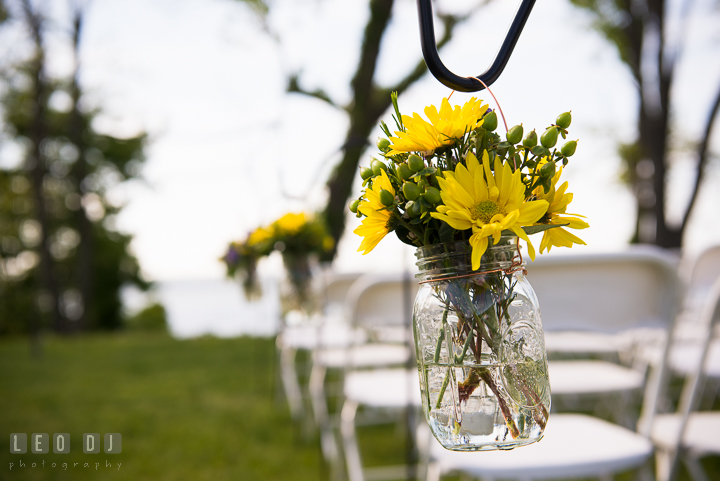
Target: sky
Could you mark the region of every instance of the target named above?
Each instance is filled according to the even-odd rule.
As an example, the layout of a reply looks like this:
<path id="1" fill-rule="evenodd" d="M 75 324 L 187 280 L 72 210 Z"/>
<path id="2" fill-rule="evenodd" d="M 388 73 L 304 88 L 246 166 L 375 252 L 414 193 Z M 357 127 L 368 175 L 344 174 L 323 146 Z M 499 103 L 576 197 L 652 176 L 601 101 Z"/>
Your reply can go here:
<path id="1" fill-rule="evenodd" d="M 148 279 L 157 280 L 222 278 L 225 269 L 218 260 L 229 242 L 289 211 L 318 211 L 325 200 L 324 184 L 343 144 L 347 120 L 343 112 L 319 100 L 284 92 L 288 76 L 296 72 L 307 89 L 323 88 L 340 105 L 350 98 L 349 81 L 356 65 L 368 0 L 274 1 L 265 26 L 254 12 L 236 0 L 95 0 L 90 2 L 83 36 L 81 82 L 88 92 L 88 102 L 105 110 L 97 126 L 123 136 L 144 130 L 151 135 L 142 181 L 132 181 L 110 192 L 114 201 L 125 205 L 116 227 L 134 235 L 132 246 Z M 634 227 L 634 198 L 618 180 L 621 168 L 614 146 L 633 137 L 635 127 L 636 89 L 613 49 L 589 28 L 589 18 L 562 0 L 538 1 L 506 69 L 492 88 L 511 126 L 522 122 L 526 129 L 543 130 L 561 112 L 573 110 L 570 138 L 580 139 L 578 150 L 563 176 L 574 193 L 573 212 L 587 215 L 591 228 L 581 233 L 588 246 L 573 248 L 571 253 L 624 249 Z M 678 101 L 673 117 L 686 139 L 696 141 L 720 77 L 719 16 L 706 1 L 698 1 L 687 32 L 687 47 L 674 92 Z M 453 41 L 440 53 L 446 65 L 459 75 L 477 75 L 488 67 L 514 14 L 516 3 L 496 1 L 482 8 L 458 28 Z M 392 24 L 383 42 L 378 68 L 378 83 L 388 86 L 402 77 L 421 57 L 414 0 L 397 0 Z M 368 256 L 355 252 L 360 240 L 350 232 L 359 222 L 352 216 L 335 265 L 339 271 L 398 270 L 411 266 L 413 249 L 389 237 Z M 695 252 L 720 240 L 720 189 L 707 188 L 702 192 L 688 236 L 687 251 Z M 421 112 L 425 105 L 438 103 L 450 91 L 428 75 L 399 98 L 403 113 Z M 690 163 L 680 156 L 673 169 L 670 205 L 682 207 L 688 194 Z M 486 91 L 473 94 L 456 93 L 451 100 L 462 104 L 474 94 L 494 105 Z M 439 2 L 449 10 L 460 11 L 473 2 Z M 720 185 L 718 163 L 708 175 L 707 185 Z M 265 269 L 277 269 L 279 260 L 270 258 Z M 713 147 L 720 152 L 720 132 L 715 132 Z M 362 162 L 369 164 L 371 151 Z"/>

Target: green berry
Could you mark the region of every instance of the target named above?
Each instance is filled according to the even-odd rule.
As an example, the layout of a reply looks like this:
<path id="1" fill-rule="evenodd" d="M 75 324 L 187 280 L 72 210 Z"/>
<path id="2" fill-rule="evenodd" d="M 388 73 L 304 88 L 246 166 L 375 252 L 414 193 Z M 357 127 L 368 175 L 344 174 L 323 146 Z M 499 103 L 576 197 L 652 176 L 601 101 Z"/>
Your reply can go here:
<path id="1" fill-rule="evenodd" d="M 424 199 L 428 202 L 433 205 L 437 205 L 441 202 L 441 198 L 440 193 L 438 189 L 434 187 L 428 187 L 425 192 Z"/>
<path id="2" fill-rule="evenodd" d="M 507 141 L 512 144 L 518 144 L 522 139 L 523 133 L 523 129 L 522 125 L 516 125 L 510 129 L 507 133 Z"/>
<path id="3" fill-rule="evenodd" d="M 426 167 L 422 158 L 414 154 L 411 154 L 408 160 L 408 165 L 411 171 L 416 172 L 423 170 Z"/>
<path id="4" fill-rule="evenodd" d="M 353 213 L 357 213 L 360 201 L 356 199 L 349 204 L 349 210 Z"/>
<path id="5" fill-rule="evenodd" d="M 540 140 L 542 145 L 548 149 L 553 147 L 556 145 L 558 136 L 558 131 L 557 127 L 550 127 L 543 133 Z"/>
<path id="6" fill-rule="evenodd" d="M 568 141 L 562 146 L 561 151 L 561 152 L 564 156 L 569 157 L 573 155 L 575 153 L 577 145 L 577 141 Z"/>
<path id="7" fill-rule="evenodd" d="M 536 133 L 534 129 L 533 131 L 529 132 L 523 141 L 523 146 L 527 148 L 531 148 L 536 146 L 538 141 L 538 138 Z"/>
<path id="8" fill-rule="evenodd" d="M 387 139 L 383 137 L 379 137 L 377 140 L 376 144 L 379 150 L 383 152 L 389 150 L 390 145 L 390 141 Z"/>
<path id="9" fill-rule="evenodd" d="M 414 201 L 418 199 L 421 193 L 420 189 L 418 185 L 412 182 L 405 182 L 402 188 L 403 194 L 406 199 Z"/>
<path id="10" fill-rule="evenodd" d="M 411 177 L 413 173 L 406 163 L 398 165 L 397 172 L 401 179 L 406 180 Z"/>
<path id="11" fill-rule="evenodd" d="M 372 177 L 373 175 L 373 170 L 370 168 L 366 167 L 362 167 L 360 170 L 361 179 L 366 180 Z"/>
<path id="12" fill-rule="evenodd" d="M 386 172 L 387 168 L 386 165 L 380 161 L 376 159 L 374 159 L 371 163 L 371 168 L 374 175 L 379 175 L 381 174 L 381 170 L 385 170 Z"/>
<path id="13" fill-rule="evenodd" d="M 544 178 L 549 178 L 555 175 L 556 170 L 555 163 L 553 162 L 549 162 L 545 164 L 540 168 L 540 175 Z"/>
<path id="14" fill-rule="evenodd" d="M 383 205 L 388 206 L 392 205 L 394 202 L 394 197 L 392 193 L 384 189 L 382 189 L 379 195 L 380 201 Z"/>
<path id="15" fill-rule="evenodd" d="M 418 217 L 422 212 L 420 203 L 415 201 L 407 201 L 405 209 L 410 218 L 414 218 Z"/>
<path id="16" fill-rule="evenodd" d="M 566 129 L 570 126 L 572 119 L 571 112 L 569 111 L 561 114 L 557 117 L 556 121 L 556 125 L 564 129 Z"/>
<path id="17" fill-rule="evenodd" d="M 482 128 L 488 131 L 493 131 L 497 128 L 498 122 L 496 112 L 492 111 L 485 115 L 483 119 Z"/>

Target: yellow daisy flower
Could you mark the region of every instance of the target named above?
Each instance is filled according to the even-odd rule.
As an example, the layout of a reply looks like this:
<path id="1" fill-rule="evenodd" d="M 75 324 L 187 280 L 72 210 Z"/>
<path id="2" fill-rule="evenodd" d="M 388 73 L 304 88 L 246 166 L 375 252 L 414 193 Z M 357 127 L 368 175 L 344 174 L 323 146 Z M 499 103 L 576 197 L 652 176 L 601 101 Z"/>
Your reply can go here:
<path id="1" fill-rule="evenodd" d="M 380 176 L 375 177 L 371 188 L 366 190 L 365 194 L 368 199 L 361 202 L 358 207 L 358 211 L 367 217 L 362 220 L 362 225 L 355 229 L 354 233 L 364 238 L 359 247 L 358 251 L 364 251 L 363 255 L 371 252 L 374 248 L 392 229 L 391 223 L 392 217 L 392 212 L 386 209 L 380 200 L 380 193 L 383 189 L 389 191 L 394 197 L 395 191 L 390 180 L 385 171 L 382 171 Z"/>
<path id="2" fill-rule="evenodd" d="M 288 213 L 277 220 L 273 225 L 279 231 L 286 234 L 294 234 L 298 232 L 307 221 L 306 213 Z"/>
<path id="3" fill-rule="evenodd" d="M 525 186 L 522 181 L 520 171 L 513 172 L 508 164 L 503 164 L 496 158 L 494 174 L 491 170 L 488 154 L 484 151 L 482 167 L 473 153 L 468 154 L 466 161 L 467 167 L 459 163 L 454 172 L 445 172 L 445 179 L 438 177 L 443 205 L 439 206 L 432 216 L 447 223 L 456 230 L 466 230 L 472 228 L 473 235 L 469 238 L 472 249 L 471 257 L 473 270 L 479 269 L 481 258 L 488 246 L 488 239 L 492 236 L 493 244 L 498 243 L 502 230 L 510 230 L 527 242 L 530 256 L 534 261 L 535 251 L 526 234 L 520 227 L 534 224 L 546 213 L 549 203 L 545 200 L 524 201 Z"/>
<path id="4" fill-rule="evenodd" d="M 539 222 L 545 224 L 566 225 L 566 227 L 574 229 L 583 229 L 589 227 L 588 223 L 580 219 L 581 215 L 566 213 L 567 207 L 573 198 L 573 193 L 566 193 L 569 184 L 565 181 L 559 188 L 555 188 L 563 170 L 561 167 L 553 177 L 552 186 L 549 192 L 545 193 L 543 188 L 539 187 L 533 192 L 537 198 L 547 201 L 549 205 L 547 212 Z M 584 241 L 568 231 L 563 227 L 558 227 L 544 231 L 540 246 L 540 253 L 542 254 L 546 248 L 549 253 L 552 246 L 563 247 L 570 247 L 574 244 L 587 245 Z"/>
<path id="5" fill-rule="evenodd" d="M 272 237 L 272 234 L 270 230 L 262 227 L 259 227 L 253 231 L 248 237 L 247 241 L 247 245 L 251 247 L 259 244 L 266 241 Z"/>
<path id="6" fill-rule="evenodd" d="M 440 111 L 433 105 L 426 107 L 424 111 L 429 121 L 424 120 L 415 112 L 412 117 L 403 115 L 402 120 L 405 127 L 405 132 L 395 131 L 396 137 L 390 137 L 391 149 L 386 155 L 390 156 L 402 153 L 413 152 L 421 152 L 427 155 L 431 154 L 436 149 L 445 145 L 450 145 L 458 138 L 482 125 L 481 118 L 488 109 L 488 105 L 473 97 L 461 107 L 459 106 L 451 107 L 447 98 L 442 99 Z"/>

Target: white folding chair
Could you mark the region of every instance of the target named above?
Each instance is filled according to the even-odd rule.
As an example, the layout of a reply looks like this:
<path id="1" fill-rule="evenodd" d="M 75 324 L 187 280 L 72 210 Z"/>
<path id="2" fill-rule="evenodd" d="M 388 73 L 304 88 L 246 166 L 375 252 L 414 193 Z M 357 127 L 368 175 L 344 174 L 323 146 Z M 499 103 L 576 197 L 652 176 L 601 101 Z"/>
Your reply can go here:
<path id="1" fill-rule="evenodd" d="M 673 327 L 680 294 L 676 270 L 668 257 L 656 249 L 635 249 L 621 254 L 570 256 L 544 259 L 528 266 L 528 277 L 538 296 L 543 324 L 548 330 L 573 329 L 588 332 L 597 331 L 611 334 L 625 328 L 638 327 L 657 329 L 664 335 L 659 336 L 663 354 L 658 363 L 649 365 L 648 373 L 637 376 L 640 388 L 644 386 L 640 416 L 636 431 L 586 414 L 554 413 L 550 415 L 544 437 L 537 443 L 510 451 L 497 451 L 470 453 L 446 451 L 436 440 L 430 443 L 430 461 L 427 480 L 436 480 L 445 474 L 457 472 L 484 480 L 501 479 L 531 480 L 585 478 L 610 479 L 616 473 L 635 468 L 645 468 L 640 472 L 646 475 L 653 446 L 649 439 L 650 427 L 664 386 L 669 334 Z M 623 378 L 618 371 L 606 371 L 607 376 L 600 376 L 596 368 L 604 364 L 583 362 L 576 365 L 550 363 L 549 369 L 554 409 L 556 392 L 570 393 L 584 390 L 594 394 L 633 387 L 632 378 Z M 595 387 L 601 383 L 608 383 L 604 388 Z M 568 367 L 564 373 L 558 366 Z"/>
<path id="2" fill-rule="evenodd" d="M 281 380 L 293 419 L 300 421 L 304 418 L 305 414 L 302 391 L 300 384 L 297 362 L 297 351 L 302 350 L 310 351 L 324 347 L 340 347 L 355 344 L 364 340 L 364 334 L 352 328 L 344 316 L 344 308 L 346 295 L 351 286 L 361 275 L 356 273 L 335 273 L 331 272 L 322 274 L 320 293 L 322 300 L 323 309 L 321 313 L 299 324 L 284 325 L 282 330 L 276 338 L 276 344 L 279 352 Z"/>
<path id="3" fill-rule="evenodd" d="M 606 409 L 613 419 L 629 428 L 635 423 L 626 410 L 632 399 L 641 397 L 646 378 L 647 359 L 634 356 L 636 348 L 640 345 L 664 346 L 664 334 L 674 322 L 680 301 L 680 283 L 677 275 L 674 258 L 661 249 L 646 247 L 635 247 L 621 253 L 550 257 L 540 258 L 528 265 L 528 278 L 538 296 L 547 348 L 551 357 L 548 367 L 554 407 L 565 405 L 578 408 L 592 406 Z M 563 353 L 564 358 L 582 354 L 593 354 L 595 359 L 552 360 L 553 351 Z"/>
<path id="4" fill-rule="evenodd" d="M 416 369 L 386 369 L 357 370 L 346 373 L 344 387 L 344 400 L 341 416 L 341 430 L 343 446 L 349 481 L 357 481 L 389 479 L 405 479 L 409 471 L 420 469 L 424 465 L 417 462 L 390 466 L 372 467 L 363 466 L 361 452 L 358 440 L 356 426 L 358 409 L 362 407 L 372 410 L 393 411 L 396 419 L 405 409 L 410 409 L 409 418 L 420 422 L 419 410 L 421 399 L 418 373 Z M 408 442 L 414 442 L 414 435 L 417 425 L 410 425 Z"/>
<path id="5" fill-rule="evenodd" d="M 685 297 L 683 305 L 683 312 L 687 316 L 682 320 L 692 324 L 697 324 L 700 312 L 709 294 L 714 281 L 720 276 L 720 243 L 706 248 L 693 257 L 682 257 L 678 271 L 685 286 Z M 704 332 L 704 326 L 700 326 L 699 332 Z"/>
<path id="6" fill-rule="evenodd" d="M 693 373 L 686 377 L 677 411 L 671 414 L 661 414 L 656 416 L 652 428 L 652 439 L 657 448 L 656 456 L 658 480 L 665 481 L 676 479 L 681 459 L 684 463 L 694 481 L 709 481 L 707 474 L 703 470 L 698 458 L 708 454 L 720 455 L 720 411 L 697 411 L 710 364 L 710 349 L 714 327 L 720 323 L 720 276 L 718 276 L 707 295 L 705 305 L 701 312 L 701 321 L 706 327 L 705 339 L 700 350 L 700 358 Z"/>
<path id="7" fill-rule="evenodd" d="M 337 470 L 340 465 L 340 455 L 334 432 L 334 424 L 328 412 L 326 381 L 327 370 L 334 369 L 346 375 L 356 370 L 404 366 L 412 359 L 412 351 L 409 346 L 410 336 L 410 321 L 412 305 L 417 289 L 417 284 L 410 279 L 409 275 L 397 274 L 374 275 L 368 274 L 357 279 L 349 289 L 346 298 L 346 310 L 347 322 L 353 329 L 363 333 L 362 341 L 341 347 L 320 348 L 313 352 L 313 363 L 309 386 L 314 416 L 320 428 L 323 454 L 333 470 Z"/>

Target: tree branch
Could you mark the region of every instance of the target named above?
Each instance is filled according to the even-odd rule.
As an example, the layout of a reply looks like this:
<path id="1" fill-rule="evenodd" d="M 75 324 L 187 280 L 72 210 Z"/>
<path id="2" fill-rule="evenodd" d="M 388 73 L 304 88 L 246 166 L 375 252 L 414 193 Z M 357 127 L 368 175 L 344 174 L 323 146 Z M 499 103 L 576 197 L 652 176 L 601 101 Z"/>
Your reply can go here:
<path id="1" fill-rule="evenodd" d="M 329 97 L 325 91 L 321 89 L 317 89 L 313 91 L 309 91 L 302 88 L 299 84 L 298 80 L 298 75 L 294 73 L 288 80 L 288 85 L 286 91 L 289 93 L 297 93 L 319 99 L 324 101 L 330 105 L 336 108 L 343 108 L 338 105 Z"/>
<path id="2" fill-rule="evenodd" d="M 444 27 L 443 35 L 437 43 L 438 50 L 442 49 L 452 38 L 456 26 L 469 18 L 469 14 L 461 16 L 446 14 L 438 15 Z M 399 95 L 422 77 L 428 71 L 424 60 L 420 60 L 412 71 L 403 79 L 393 87 L 387 90 L 388 92 L 396 91 Z"/>
<path id="3" fill-rule="evenodd" d="M 684 231 L 689 219 L 697 198 L 700 186 L 704 178 L 707 164 L 709 157 L 709 145 L 712 132 L 717 115 L 720 110 L 720 88 L 719 88 L 708 118 L 703 137 L 697 151 L 698 155 L 697 171 L 692 195 L 682 221 L 681 227 L 681 231 Z"/>

